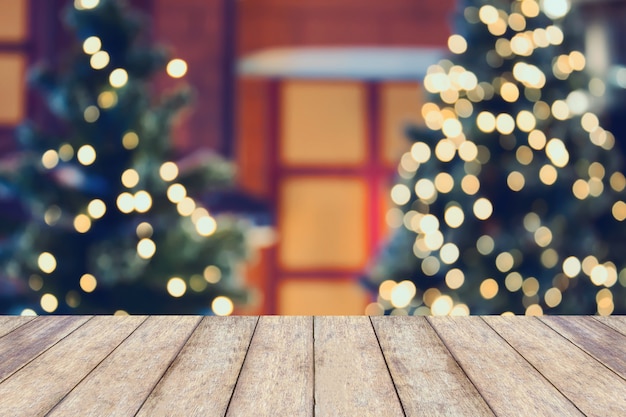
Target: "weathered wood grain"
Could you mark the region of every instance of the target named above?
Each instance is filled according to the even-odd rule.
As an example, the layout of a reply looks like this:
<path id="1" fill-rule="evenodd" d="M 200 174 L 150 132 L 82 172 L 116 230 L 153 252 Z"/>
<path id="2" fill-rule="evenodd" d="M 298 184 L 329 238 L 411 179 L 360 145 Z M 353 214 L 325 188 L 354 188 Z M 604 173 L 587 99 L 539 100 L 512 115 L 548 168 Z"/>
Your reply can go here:
<path id="1" fill-rule="evenodd" d="M 451 352 L 461 367 L 472 381 L 495 414 L 499 416 L 581 416 L 581 412 L 507 343 L 479 317 L 429 317 L 428 320 Z M 504 318 L 516 323 L 524 318 L 518 317 Z"/>
<path id="2" fill-rule="evenodd" d="M 592 317 L 586 316 L 572 316 L 568 317 L 558 316 L 545 316 L 540 319 L 576 345 L 611 369 L 626 380 L 626 336 L 596 320 Z"/>
<path id="3" fill-rule="evenodd" d="M 367 317 L 314 317 L 315 357 L 315 415 L 336 417 L 349 416 L 404 416 L 403 411 L 370 321 Z"/>
<path id="4" fill-rule="evenodd" d="M 27 365 L 12 375 L 0 384 L 0 416 L 24 417 L 43 416 L 56 404 L 133 331 L 147 318 L 143 317 L 113 317 L 99 316 L 93 318 L 55 345 L 40 355 Z"/>
<path id="5" fill-rule="evenodd" d="M 0 338 L 5 335 L 9 333 L 15 329 L 27 323 L 35 318 L 34 316 L 0 316 Z"/>
<path id="6" fill-rule="evenodd" d="M 594 319 L 599 321 L 608 326 L 609 326 L 623 334 L 626 335 L 626 316 L 593 316 Z"/>
<path id="7" fill-rule="evenodd" d="M 386 317 L 372 317 L 371 319 L 405 412 L 407 416 L 490 416 L 494 415 L 471 382 L 460 368 L 445 346 L 424 317 Z"/>
<path id="8" fill-rule="evenodd" d="M 260 318 L 240 373 L 226 416 L 313 416 L 313 325 L 311 317 L 287 317 L 265 316 Z"/>
<path id="9" fill-rule="evenodd" d="M 191 316 L 154 316 L 147 319 L 94 370 L 61 401 L 48 415 L 53 416 L 91 416 L 95 417 L 106 416 L 131 416 L 136 413 L 198 324 L 201 317 Z"/>
<path id="10" fill-rule="evenodd" d="M 90 317 L 84 316 L 56 316 L 52 317 L 39 317 L 21 326 L 0 339 L 0 382 L 6 378 L 80 326 L 87 321 Z"/>
<path id="11" fill-rule="evenodd" d="M 520 317 L 513 321 L 505 317 L 484 317 L 485 321 L 504 338 L 530 363 L 562 393 L 568 397 L 583 413 L 589 416 L 626 416 L 626 382 L 589 355 L 560 335 L 556 336 L 554 331 L 536 318 L 530 317 Z"/>
<path id="12" fill-rule="evenodd" d="M 183 417 L 196 416 L 224 416 L 258 319 L 258 317 L 205 317 L 164 376 L 137 414 L 138 417 L 166 416 L 170 417 L 179 416 Z"/>

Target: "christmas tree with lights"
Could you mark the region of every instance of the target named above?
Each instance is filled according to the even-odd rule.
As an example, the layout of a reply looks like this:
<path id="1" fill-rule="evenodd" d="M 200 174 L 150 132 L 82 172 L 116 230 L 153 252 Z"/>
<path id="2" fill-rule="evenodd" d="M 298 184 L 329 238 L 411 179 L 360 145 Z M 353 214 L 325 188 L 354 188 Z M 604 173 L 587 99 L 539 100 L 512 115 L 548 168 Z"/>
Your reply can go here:
<path id="1" fill-rule="evenodd" d="M 400 159 L 398 183 L 391 188 L 391 197 L 397 206 L 388 214 L 394 233 L 362 281 L 376 291 L 375 310 L 392 314 L 466 315 L 471 314 L 599 314 L 626 313 L 626 202 L 624 164 L 614 136 L 602 127 L 593 109 L 594 100 L 604 92 L 603 80 L 588 78 L 585 73 L 586 58 L 576 47 L 578 41 L 567 27 L 581 27 L 567 0 L 476 0 L 460 2 L 456 22 L 457 33 L 448 38 L 449 58 L 430 68 L 423 84 L 432 97 L 422 108 L 425 128 L 411 127 L 412 148 Z"/>
<path id="2" fill-rule="evenodd" d="M 166 70 L 172 77 L 181 78 L 186 70 L 186 63 L 179 59 L 169 60 L 164 50 L 150 45 L 142 29 L 147 21 L 120 0 L 77 0 L 65 13 L 66 22 L 77 38 L 77 43 L 65 67 L 58 71 L 39 68 L 32 73 L 32 82 L 43 94 L 52 113 L 61 121 L 59 131 L 50 133 L 30 124 L 24 124 L 17 133 L 22 150 L 9 169 L 0 170 L 3 187 L 22 203 L 23 213 L 15 233 L 6 235 L 2 242 L 3 274 L 13 280 L 25 280 L 29 298 L 6 308 L 4 312 L 107 314 L 230 314 L 236 302 L 245 302 L 247 294 L 238 279 L 238 270 L 248 251 L 246 236 L 249 221 L 230 212 L 213 213 L 210 206 L 201 204 L 203 196 L 217 195 L 232 186 L 233 166 L 207 150 L 176 159 L 170 135 L 171 126 L 178 111 L 190 100 L 190 91 L 185 88 L 159 99 L 152 95 L 150 80 L 157 72 Z"/>

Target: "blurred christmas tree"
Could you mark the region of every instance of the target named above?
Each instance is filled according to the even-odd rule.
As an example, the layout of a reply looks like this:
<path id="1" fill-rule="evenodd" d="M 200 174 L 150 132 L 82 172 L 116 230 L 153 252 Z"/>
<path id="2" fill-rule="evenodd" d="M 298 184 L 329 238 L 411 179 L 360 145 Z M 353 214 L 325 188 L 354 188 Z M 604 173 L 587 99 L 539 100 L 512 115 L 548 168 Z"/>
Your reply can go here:
<path id="1" fill-rule="evenodd" d="M 146 22 L 121 0 L 76 0 L 64 15 L 78 42 L 62 71 L 38 70 L 31 76 L 35 86 L 42 91 L 52 112 L 62 121 L 62 130 L 50 135 L 30 125 L 23 125 L 17 135 L 23 150 L 9 168 L 0 172 L 5 188 L 21 201 L 27 215 L 17 227 L 19 232 L 3 240 L 4 274 L 26 280 L 32 296 L 31 303 L 4 309 L 16 313 L 24 307 L 50 313 L 201 313 L 230 314 L 234 302 L 244 302 L 246 295 L 237 278 L 237 270 L 246 253 L 245 233 L 247 222 L 235 215 L 211 213 L 199 203 L 200 196 L 223 191 L 232 182 L 233 170 L 231 165 L 210 152 L 196 153 L 179 160 L 174 159 L 170 130 L 175 114 L 189 101 L 189 90 L 178 91 L 157 102 L 151 93 L 149 81 L 154 74 L 165 69 L 173 77 L 181 77 L 187 68 L 183 60 L 167 60 L 165 52 L 150 45 L 141 32 Z"/>
<path id="2" fill-rule="evenodd" d="M 581 27 L 567 0 L 461 0 L 456 21 L 457 33 L 449 38 L 450 59 L 431 67 L 423 83 L 433 98 L 421 108 L 427 127 L 410 129 L 414 143 L 399 165 L 400 180 L 392 189 L 391 198 L 398 206 L 389 214 L 397 229 L 363 281 L 375 289 L 378 299 L 372 308 L 394 314 L 596 314 L 626 313 L 626 203 L 624 166 L 613 135 L 601 127 L 599 119 L 592 111 L 594 96 L 602 95 L 603 81 L 585 76 L 585 56 L 576 49 L 576 34 L 567 27 Z"/>

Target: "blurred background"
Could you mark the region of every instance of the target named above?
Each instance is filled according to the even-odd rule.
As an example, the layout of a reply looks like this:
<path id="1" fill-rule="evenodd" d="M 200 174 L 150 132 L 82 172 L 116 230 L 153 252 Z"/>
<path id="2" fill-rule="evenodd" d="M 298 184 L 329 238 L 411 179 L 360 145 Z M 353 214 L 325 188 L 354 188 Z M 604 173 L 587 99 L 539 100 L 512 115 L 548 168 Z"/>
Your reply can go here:
<path id="1" fill-rule="evenodd" d="M 220 280 L 213 275 L 223 257 L 198 267 L 198 273 L 171 274 L 158 281 L 166 297 L 184 299 L 193 292 L 199 307 L 190 311 L 139 290 L 131 301 L 101 302 L 114 299 L 111 293 L 97 293 L 116 286 L 85 266 L 66 279 L 72 283 L 54 287 L 52 275 L 60 270 L 46 267 L 44 253 L 55 254 L 53 249 L 32 249 L 31 271 L 11 265 L 0 277 L 1 312 L 16 314 L 22 312 L 53 313 L 89 311 L 90 296 L 97 312 L 161 312 L 199 312 L 210 314 L 347 314 L 380 313 L 393 309 L 390 295 L 365 278 L 397 224 L 391 192 L 402 156 L 411 150 L 412 140 L 407 139 L 407 126 L 425 127 L 422 105 L 430 99 L 423 82 L 431 66 L 450 54 L 450 38 L 466 7 L 494 4 L 509 10 L 511 2 L 385 0 L 132 0 L 123 3 L 148 18 L 142 20 L 143 42 L 162 46 L 167 55 L 186 64 L 184 70 L 167 72 L 164 67 L 150 71 L 150 93 L 156 96 L 190 85 L 194 98 L 167 127 L 171 153 L 160 162 L 174 161 L 182 172 L 183 161 L 210 165 L 214 154 L 232 162 L 235 173 L 230 190 L 206 194 L 201 188 L 194 200 L 203 203 L 209 213 L 227 212 L 245 219 L 246 258 L 232 266 L 239 287 L 246 291 L 246 297 L 206 292 Z M 110 1 L 24 0 L 0 0 L 0 155 L 3 171 L 15 171 L 24 140 L 15 139 L 26 120 L 48 131 L 63 131 L 70 117 L 61 122 L 47 98 L 28 84 L 28 75 L 43 62 L 54 71 L 79 72 L 78 66 L 68 65 L 68 53 L 77 49 L 76 39 L 62 16 L 67 7 L 90 14 Z M 595 94 L 593 110 L 618 143 L 625 134 L 626 124 L 622 115 L 626 84 L 626 2 L 613 0 L 567 2 L 568 11 L 584 15 L 562 31 L 576 33 L 579 48 L 587 55 L 587 75 L 604 83 L 602 94 Z M 4 226 L 31 218 L 33 210 L 24 209 L 20 188 L 6 186 L 0 193 Z M 74 28 L 82 45 L 92 34 L 77 12 Z M 146 238 L 139 231 L 141 209 L 134 208 L 133 240 Z M 4 246 L 17 245 L 12 228 L 2 228 Z M 61 141 L 38 148 L 42 153 L 52 148 L 62 160 Z M 65 246 L 68 238 L 51 239 L 48 248 Z M 134 311 L 131 305 L 143 296 L 148 305 Z M 421 300 L 410 312 L 429 299 L 415 296 L 417 289 L 409 286 L 407 291 Z M 111 213 L 116 198 L 102 198 Z M 48 206 L 41 209 L 42 219 L 51 213 Z M 6 248 L 7 263 L 16 256 Z M 57 164 L 45 166 L 45 170 L 58 170 Z M 126 161 L 116 178 L 130 166 Z M 129 131 L 119 130 L 120 139 Z M 626 278 L 614 284 L 624 286 Z M 219 266 L 220 273 L 231 267 Z"/>

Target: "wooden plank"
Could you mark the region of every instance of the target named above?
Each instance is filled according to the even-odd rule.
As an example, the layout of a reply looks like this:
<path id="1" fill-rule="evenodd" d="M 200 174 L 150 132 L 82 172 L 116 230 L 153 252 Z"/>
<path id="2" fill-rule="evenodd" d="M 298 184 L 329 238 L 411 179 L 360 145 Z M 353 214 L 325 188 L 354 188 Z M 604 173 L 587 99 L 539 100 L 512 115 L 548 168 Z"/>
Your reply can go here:
<path id="1" fill-rule="evenodd" d="M 87 321 L 91 317 L 83 316 L 58 316 L 48 317 L 38 317 L 13 331 L 0 339 L 0 382 L 4 380 L 16 371 Z"/>
<path id="2" fill-rule="evenodd" d="M 288 317 L 266 316 L 260 318 L 249 348 L 226 415 L 231 416 L 311 416 L 313 412 L 313 327 L 312 317 Z"/>
<path id="3" fill-rule="evenodd" d="M 586 316 L 573 316 L 569 317 L 557 316 L 545 316 L 540 319 L 587 353 L 594 357 L 623 378 L 626 379 L 626 336 L 612 328 L 603 324 L 592 317 Z"/>
<path id="4" fill-rule="evenodd" d="M 89 321 L 0 384 L 0 416 L 24 416 L 43 415 L 55 405 L 133 331 L 144 321 L 145 317 L 132 316 L 124 317 L 114 317 L 98 316 Z"/>
<path id="5" fill-rule="evenodd" d="M 5 335 L 9 333 L 15 329 L 27 323 L 35 318 L 34 316 L 0 316 L 0 338 Z"/>
<path id="6" fill-rule="evenodd" d="M 61 401 L 48 415 L 53 416 L 123 416 L 134 415 L 138 410 L 187 340 L 200 321 L 200 316 L 152 316 L 145 321 L 94 370 Z"/>
<path id="7" fill-rule="evenodd" d="M 479 317 L 428 317 L 429 321 L 435 330 L 496 415 L 510 416 L 514 415 L 551 417 L 558 416 L 581 416 L 581 412 L 492 329 Z M 511 324 L 516 324 L 524 319 L 519 317 L 509 318 Z"/>
<path id="8" fill-rule="evenodd" d="M 623 334 L 626 335 L 626 316 L 593 316 L 594 319 L 599 321 L 608 326 L 609 326 Z"/>
<path id="9" fill-rule="evenodd" d="M 404 416 L 402 408 L 370 321 L 367 317 L 314 317 L 315 355 L 315 415 L 340 417 L 345 416 Z"/>
<path id="10" fill-rule="evenodd" d="M 165 375 L 150 395 L 136 416 L 161 416 L 224 416 L 257 322 L 259 317 L 205 317 L 174 362 Z"/>
<path id="11" fill-rule="evenodd" d="M 424 317 L 372 317 L 371 319 L 405 412 L 407 416 L 490 416 L 494 415 L 476 389 L 461 369 Z"/>
<path id="12" fill-rule="evenodd" d="M 484 320 L 497 332 L 562 393 L 566 396 L 586 415 L 601 416 L 626 416 L 626 382 L 573 344 L 537 319 L 532 317 L 520 317 L 514 320 L 504 317 L 485 317 Z"/>

